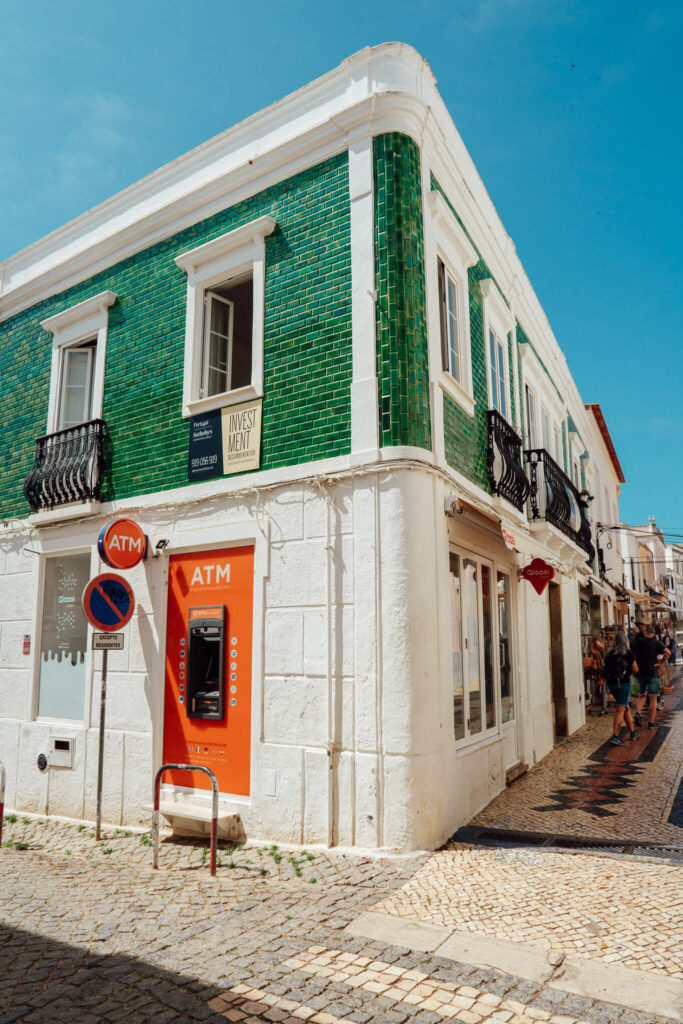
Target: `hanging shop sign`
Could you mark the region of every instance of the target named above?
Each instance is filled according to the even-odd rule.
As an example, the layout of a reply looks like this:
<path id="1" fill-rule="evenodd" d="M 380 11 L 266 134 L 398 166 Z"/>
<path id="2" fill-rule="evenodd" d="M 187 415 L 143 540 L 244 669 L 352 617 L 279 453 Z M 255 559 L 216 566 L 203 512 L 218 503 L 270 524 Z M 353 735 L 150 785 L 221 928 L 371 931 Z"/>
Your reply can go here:
<path id="1" fill-rule="evenodd" d="M 196 482 L 224 475 L 258 469 L 261 459 L 262 399 L 228 407 L 191 418 L 188 460 L 188 481 Z"/>
<path id="2" fill-rule="evenodd" d="M 148 539 L 142 529 L 135 521 L 123 517 L 109 522 L 104 526 L 99 535 L 97 544 L 100 557 L 111 568 L 125 570 L 132 568 L 147 557 Z"/>
<path id="3" fill-rule="evenodd" d="M 534 558 L 529 565 L 524 568 L 521 576 L 531 584 L 539 595 L 541 595 L 550 581 L 555 575 L 555 571 L 553 567 L 540 558 Z"/>
<path id="4" fill-rule="evenodd" d="M 105 573 L 92 578 L 85 588 L 82 599 L 84 612 L 89 622 L 97 631 L 114 632 L 123 628 L 131 619 L 135 605 L 133 592 L 128 582 L 116 573 Z"/>

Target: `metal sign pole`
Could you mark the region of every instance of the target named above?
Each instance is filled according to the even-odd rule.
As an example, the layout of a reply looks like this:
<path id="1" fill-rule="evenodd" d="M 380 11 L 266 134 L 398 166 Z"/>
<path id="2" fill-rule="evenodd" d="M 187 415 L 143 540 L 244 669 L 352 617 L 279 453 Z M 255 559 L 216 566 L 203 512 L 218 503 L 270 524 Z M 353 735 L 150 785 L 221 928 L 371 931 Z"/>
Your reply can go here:
<path id="1" fill-rule="evenodd" d="M 99 743 L 98 758 L 97 801 L 96 824 L 96 841 L 100 841 L 101 835 L 101 822 L 102 800 L 104 744 L 105 712 L 106 700 L 106 684 L 108 652 L 106 648 L 103 652 L 100 709 Z"/>

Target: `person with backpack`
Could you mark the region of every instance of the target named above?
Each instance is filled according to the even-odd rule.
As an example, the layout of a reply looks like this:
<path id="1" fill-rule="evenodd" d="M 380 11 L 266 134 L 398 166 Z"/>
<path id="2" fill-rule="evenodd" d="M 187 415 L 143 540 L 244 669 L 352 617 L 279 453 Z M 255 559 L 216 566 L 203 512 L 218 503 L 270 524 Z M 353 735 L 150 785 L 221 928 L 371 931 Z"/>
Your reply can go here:
<path id="1" fill-rule="evenodd" d="M 630 733 L 630 740 L 638 739 L 639 734 L 634 725 L 629 706 L 631 691 L 631 673 L 638 674 L 638 666 L 632 649 L 623 630 L 617 630 L 612 644 L 606 655 L 603 670 L 607 685 L 616 703 L 616 709 L 613 726 L 613 734 L 609 741 L 617 747 L 625 744 L 620 735 L 621 727 L 625 720 Z"/>

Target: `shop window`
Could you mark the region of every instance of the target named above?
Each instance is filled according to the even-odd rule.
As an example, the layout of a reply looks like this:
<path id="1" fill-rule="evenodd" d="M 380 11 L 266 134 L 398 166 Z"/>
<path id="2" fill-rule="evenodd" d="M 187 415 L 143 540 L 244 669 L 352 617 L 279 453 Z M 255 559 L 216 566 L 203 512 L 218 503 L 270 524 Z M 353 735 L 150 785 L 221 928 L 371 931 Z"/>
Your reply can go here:
<path id="1" fill-rule="evenodd" d="M 43 591 L 38 707 L 38 716 L 82 721 L 84 716 L 87 642 L 87 622 L 81 604 L 82 593 L 90 578 L 90 553 L 46 558 Z"/>
<path id="2" fill-rule="evenodd" d="M 178 256 L 174 262 L 187 273 L 187 298 L 182 416 L 188 417 L 263 396 L 263 343 L 265 287 L 265 239 L 277 226 L 270 216 L 264 216 Z"/>
<path id="3" fill-rule="evenodd" d="M 497 570 L 488 562 L 473 555 L 450 552 L 451 663 L 455 741 L 462 744 L 498 735 L 502 726 L 515 720 L 515 712 L 512 655 L 510 577 L 508 573 Z"/>

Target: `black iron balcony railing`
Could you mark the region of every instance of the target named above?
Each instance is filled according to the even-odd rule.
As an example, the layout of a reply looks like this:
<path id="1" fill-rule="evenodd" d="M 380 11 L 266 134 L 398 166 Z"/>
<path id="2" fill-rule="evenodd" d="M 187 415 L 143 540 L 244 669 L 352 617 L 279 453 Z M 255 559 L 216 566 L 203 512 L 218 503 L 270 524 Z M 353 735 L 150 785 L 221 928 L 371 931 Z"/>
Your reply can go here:
<path id="1" fill-rule="evenodd" d="M 522 442 L 520 438 L 504 417 L 497 410 L 487 410 L 488 427 L 487 470 L 492 494 L 503 497 L 521 511 L 529 494 L 530 486 L 522 461 Z"/>
<path id="2" fill-rule="evenodd" d="M 585 551 L 589 561 L 593 560 L 595 553 L 591 538 L 591 529 L 585 511 L 586 505 L 581 499 L 577 488 L 545 449 L 525 450 L 531 488 L 530 493 L 531 519 L 536 520 L 544 520 L 554 526 Z"/>
<path id="3" fill-rule="evenodd" d="M 24 493 L 33 511 L 45 510 L 70 503 L 100 499 L 104 470 L 103 445 L 106 423 L 102 420 L 96 419 L 37 439 L 34 464 L 24 483 Z"/>

